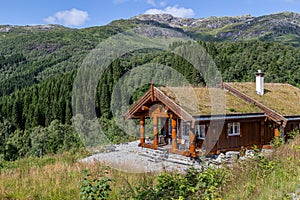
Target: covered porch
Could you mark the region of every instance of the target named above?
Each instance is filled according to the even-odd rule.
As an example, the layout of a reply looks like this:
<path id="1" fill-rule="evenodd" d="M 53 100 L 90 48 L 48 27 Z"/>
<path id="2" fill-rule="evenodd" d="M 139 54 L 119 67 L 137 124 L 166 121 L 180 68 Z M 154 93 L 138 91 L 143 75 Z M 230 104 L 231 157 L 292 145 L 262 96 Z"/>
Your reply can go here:
<path id="1" fill-rule="evenodd" d="M 166 148 L 169 152 L 192 157 L 196 157 L 196 139 L 194 130 L 195 124 L 193 117 L 179 107 L 179 106 L 166 96 L 159 90 L 152 85 L 149 91 L 130 108 L 124 115 L 125 119 L 132 119 L 139 120 L 139 127 L 140 139 L 139 146 L 156 150 L 160 147 L 162 148 Z M 146 134 L 146 130 L 151 131 L 151 133 Z M 147 119 L 148 123 L 145 123 Z"/>

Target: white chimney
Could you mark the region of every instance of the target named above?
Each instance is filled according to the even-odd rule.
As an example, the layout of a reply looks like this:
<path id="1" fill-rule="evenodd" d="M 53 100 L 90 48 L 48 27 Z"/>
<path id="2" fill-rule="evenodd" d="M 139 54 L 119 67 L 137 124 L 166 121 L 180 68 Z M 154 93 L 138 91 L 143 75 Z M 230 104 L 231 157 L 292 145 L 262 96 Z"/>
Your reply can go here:
<path id="1" fill-rule="evenodd" d="M 256 73 L 256 93 L 259 95 L 264 95 L 264 72 L 263 74 L 261 70 L 257 70 L 259 71 Z"/>

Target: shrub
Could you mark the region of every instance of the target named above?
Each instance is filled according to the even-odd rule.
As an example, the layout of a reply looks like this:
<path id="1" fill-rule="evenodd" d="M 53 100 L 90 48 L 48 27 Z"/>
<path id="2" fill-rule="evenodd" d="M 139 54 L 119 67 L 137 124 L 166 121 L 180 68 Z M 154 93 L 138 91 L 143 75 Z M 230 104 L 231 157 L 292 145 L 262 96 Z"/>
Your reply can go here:
<path id="1" fill-rule="evenodd" d="M 198 170 L 194 168 L 189 168 L 185 174 L 171 173 L 165 173 L 160 175 L 156 178 L 157 184 L 155 185 L 144 185 L 141 189 L 140 187 L 137 194 L 134 199 L 152 200 L 153 199 L 203 199 L 214 199 L 220 197 L 219 191 L 220 191 L 222 184 L 226 183 L 228 178 L 228 172 L 224 169 L 214 169 L 210 168 Z"/>
<path id="2" fill-rule="evenodd" d="M 110 182 L 111 184 L 112 180 L 112 179 L 107 177 L 108 172 L 105 169 L 99 173 L 99 177 L 94 178 L 93 179 L 91 174 L 88 170 L 84 170 L 83 173 L 83 181 L 81 185 L 80 192 L 80 193 L 82 200 L 88 199 L 93 200 L 104 200 L 109 198 L 109 193 L 111 190 Z"/>
<path id="3" fill-rule="evenodd" d="M 271 143 L 272 147 L 277 148 L 283 146 L 285 142 L 283 138 L 279 137 L 275 137 L 271 140 L 270 145 Z"/>

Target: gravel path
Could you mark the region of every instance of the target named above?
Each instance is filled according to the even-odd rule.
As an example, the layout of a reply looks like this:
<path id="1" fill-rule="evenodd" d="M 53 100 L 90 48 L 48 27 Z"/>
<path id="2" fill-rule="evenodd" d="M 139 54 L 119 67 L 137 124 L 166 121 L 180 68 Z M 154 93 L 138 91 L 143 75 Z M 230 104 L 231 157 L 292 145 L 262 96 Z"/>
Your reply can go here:
<path id="1" fill-rule="evenodd" d="M 172 171 L 176 170 L 181 172 L 187 169 L 192 166 L 187 164 L 183 164 L 167 161 L 155 161 L 151 158 L 146 156 L 150 154 L 155 151 L 150 149 L 138 147 L 139 141 L 133 141 L 135 142 L 124 143 L 124 144 L 109 146 L 113 150 L 112 152 L 100 153 L 91 156 L 81 160 L 83 162 L 98 162 L 103 163 L 116 169 L 128 172 L 140 173 L 149 172 Z M 177 159 L 182 159 L 182 163 L 190 158 L 183 156 L 175 155 L 171 155 L 179 158 Z"/>

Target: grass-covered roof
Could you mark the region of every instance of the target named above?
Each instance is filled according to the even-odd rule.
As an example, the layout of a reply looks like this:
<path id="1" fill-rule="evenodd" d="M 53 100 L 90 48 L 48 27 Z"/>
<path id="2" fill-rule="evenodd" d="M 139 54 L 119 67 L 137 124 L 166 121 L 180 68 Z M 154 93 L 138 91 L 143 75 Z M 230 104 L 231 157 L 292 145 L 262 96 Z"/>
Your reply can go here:
<path id="1" fill-rule="evenodd" d="M 221 89 L 213 88 L 197 87 L 193 88 L 185 87 L 160 87 L 159 89 L 166 95 L 174 101 L 179 105 L 185 110 L 192 115 L 200 115 L 235 114 L 258 113 L 264 112 L 256 106 L 245 102 L 239 98 L 236 97 L 227 91 Z"/>
<path id="2" fill-rule="evenodd" d="M 243 83 L 226 83 L 230 86 L 245 94 L 264 105 L 269 108 L 281 114 L 282 115 L 287 116 L 300 115 L 300 89 L 293 86 L 289 84 L 271 83 L 264 83 L 265 94 L 262 96 L 256 94 L 256 86 L 254 82 L 245 82 Z"/>

